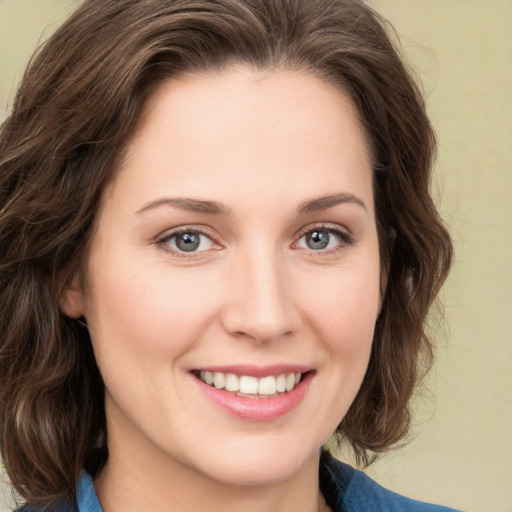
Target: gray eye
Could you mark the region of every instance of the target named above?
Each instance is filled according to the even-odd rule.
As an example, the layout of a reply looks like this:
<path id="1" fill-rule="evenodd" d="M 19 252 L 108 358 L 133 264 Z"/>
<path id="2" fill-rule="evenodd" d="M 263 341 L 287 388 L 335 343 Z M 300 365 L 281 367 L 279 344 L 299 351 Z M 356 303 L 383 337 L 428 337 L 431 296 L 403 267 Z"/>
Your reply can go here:
<path id="1" fill-rule="evenodd" d="M 318 227 L 304 233 L 298 241 L 297 244 L 300 248 L 318 252 L 331 249 L 345 245 L 350 245 L 353 243 L 351 237 L 347 234 L 335 228 L 322 227 Z"/>
<path id="2" fill-rule="evenodd" d="M 325 230 L 315 230 L 310 232 L 305 235 L 305 242 L 307 247 L 313 250 L 321 250 L 327 248 L 331 239 L 331 233 Z"/>
<path id="3" fill-rule="evenodd" d="M 176 247 L 180 250 L 184 252 L 191 252 L 197 250 L 200 244 L 200 234 L 191 232 L 192 233 L 184 233 L 176 236 L 175 241 Z"/>
<path id="4" fill-rule="evenodd" d="M 175 234 L 169 237 L 165 243 L 172 249 L 178 252 L 187 253 L 207 251 L 213 247 L 213 241 L 205 234 L 195 231 L 188 231 Z"/>

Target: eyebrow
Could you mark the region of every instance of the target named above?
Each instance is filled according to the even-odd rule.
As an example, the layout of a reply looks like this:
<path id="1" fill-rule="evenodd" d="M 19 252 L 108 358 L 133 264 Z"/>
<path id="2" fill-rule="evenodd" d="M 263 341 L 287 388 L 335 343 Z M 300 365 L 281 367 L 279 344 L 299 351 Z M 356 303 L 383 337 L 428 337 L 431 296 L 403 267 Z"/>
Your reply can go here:
<path id="1" fill-rule="evenodd" d="M 137 212 L 139 214 L 163 205 L 174 206 L 184 210 L 186 210 L 197 213 L 203 213 L 215 215 L 230 215 L 230 209 L 221 203 L 214 201 L 203 200 L 187 198 L 164 198 L 160 198 L 149 202 L 142 206 Z"/>
<path id="2" fill-rule="evenodd" d="M 299 213 L 307 213 L 325 210 L 339 204 L 350 203 L 360 206 L 367 212 L 366 204 L 358 197 L 351 193 L 339 193 L 337 194 L 323 196 L 309 200 L 301 204 L 299 208 Z"/>
<path id="3" fill-rule="evenodd" d="M 194 199 L 190 198 L 170 198 L 164 197 L 149 202 L 142 206 L 136 213 L 139 214 L 163 205 L 173 206 L 196 213 L 201 213 L 227 216 L 231 214 L 230 208 L 223 204 L 215 201 Z M 298 210 L 301 214 L 325 210 L 339 204 L 348 203 L 356 204 L 367 211 L 365 203 L 359 198 L 353 194 L 349 193 L 339 193 L 330 195 L 318 197 L 304 202 L 299 206 Z"/>

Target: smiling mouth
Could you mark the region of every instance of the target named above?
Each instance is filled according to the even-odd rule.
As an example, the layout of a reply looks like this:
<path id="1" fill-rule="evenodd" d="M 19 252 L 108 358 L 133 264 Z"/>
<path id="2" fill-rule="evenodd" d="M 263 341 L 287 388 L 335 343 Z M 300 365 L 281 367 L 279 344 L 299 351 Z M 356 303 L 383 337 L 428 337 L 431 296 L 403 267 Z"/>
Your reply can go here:
<path id="1" fill-rule="evenodd" d="M 248 375 L 237 375 L 233 373 L 229 373 L 205 371 L 194 371 L 193 374 L 200 380 L 206 384 L 216 389 L 230 392 L 238 396 L 248 398 L 270 398 L 282 395 L 294 389 L 301 381 L 305 373 L 283 373 L 276 375 L 265 376 L 260 378 Z"/>

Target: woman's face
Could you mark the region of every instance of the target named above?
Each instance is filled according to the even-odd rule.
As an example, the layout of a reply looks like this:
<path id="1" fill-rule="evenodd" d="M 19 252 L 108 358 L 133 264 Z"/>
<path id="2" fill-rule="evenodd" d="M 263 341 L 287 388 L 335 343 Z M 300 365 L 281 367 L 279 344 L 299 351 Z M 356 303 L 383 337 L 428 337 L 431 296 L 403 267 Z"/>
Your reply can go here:
<path id="1" fill-rule="evenodd" d="M 85 314 L 97 360 L 106 388 L 106 407 L 111 465 L 125 461 L 151 468 L 185 470 L 220 482 L 253 485 L 282 481 L 315 464 L 319 449 L 333 432 L 354 399 L 367 368 L 374 328 L 380 305 L 380 271 L 369 153 L 357 115 L 350 101 L 337 90 L 308 74 L 288 71 L 263 73 L 241 67 L 207 75 L 190 76 L 164 83 L 148 103 L 118 175 L 105 192 L 88 259 L 88 289 L 68 288 L 63 309 L 71 315 Z"/>

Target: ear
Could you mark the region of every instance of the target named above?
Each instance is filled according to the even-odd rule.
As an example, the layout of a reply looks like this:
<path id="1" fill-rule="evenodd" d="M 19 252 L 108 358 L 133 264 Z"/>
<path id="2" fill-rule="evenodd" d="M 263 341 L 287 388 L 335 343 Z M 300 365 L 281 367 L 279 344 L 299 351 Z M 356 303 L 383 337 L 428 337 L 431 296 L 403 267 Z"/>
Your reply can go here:
<path id="1" fill-rule="evenodd" d="M 80 278 L 77 272 L 67 283 L 62 290 L 59 302 L 60 308 L 64 314 L 71 318 L 78 318 L 84 315 L 85 311 L 84 304 L 84 297 Z"/>

